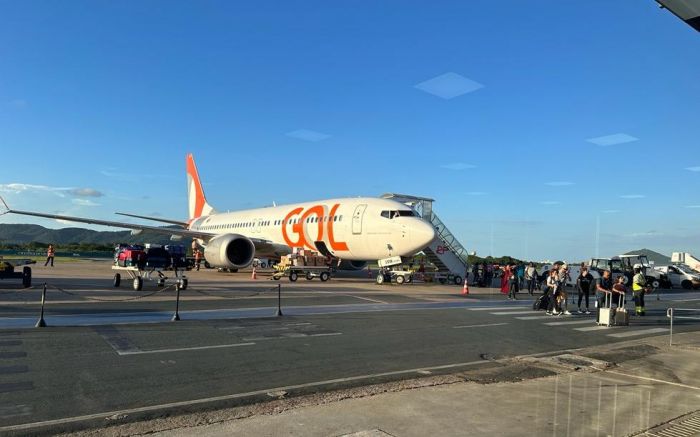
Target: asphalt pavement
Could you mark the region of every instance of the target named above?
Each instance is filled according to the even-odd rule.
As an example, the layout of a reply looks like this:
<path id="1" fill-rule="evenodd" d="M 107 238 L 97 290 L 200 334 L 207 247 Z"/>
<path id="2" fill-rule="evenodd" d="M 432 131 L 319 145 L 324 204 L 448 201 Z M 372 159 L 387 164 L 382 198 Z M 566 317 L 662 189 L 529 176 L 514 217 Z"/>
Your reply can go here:
<path id="1" fill-rule="evenodd" d="M 317 281 L 282 284 L 282 317 L 275 317 L 277 300 L 275 281 L 253 281 L 241 275 L 218 275 L 214 272 L 195 272 L 180 299 L 180 322 L 173 322 L 175 290 L 153 287 L 137 292 L 112 289 L 104 278 L 110 271 L 99 264 L 36 273 L 36 283 L 44 279 L 52 286 L 45 314 L 46 328 L 32 328 L 38 317 L 40 287 L 26 291 L 0 287 L 0 432 L 11 433 L 70 430 L 85 426 L 103 426 L 107 417 L 120 421 L 220 408 L 266 401 L 279 392 L 294 396 L 472 369 L 486 369 L 505 359 L 557 353 L 639 339 L 668 335 L 667 307 L 700 308 L 700 292 L 666 292 L 659 301 L 650 298 L 646 318 L 633 317 L 629 327 L 598 328 L 593 315 L 549 316 L 532 310 L 530 297 L 511 302 L 490 290 L 475 290 L 467 297 L 460 295 L 461 287 L 420 284 L 381 287 L 364 278 L 338 278 L 323 284 Z M 700 324 L 697 319 L 676 319 L 674 333 L 697 330 Z"/>

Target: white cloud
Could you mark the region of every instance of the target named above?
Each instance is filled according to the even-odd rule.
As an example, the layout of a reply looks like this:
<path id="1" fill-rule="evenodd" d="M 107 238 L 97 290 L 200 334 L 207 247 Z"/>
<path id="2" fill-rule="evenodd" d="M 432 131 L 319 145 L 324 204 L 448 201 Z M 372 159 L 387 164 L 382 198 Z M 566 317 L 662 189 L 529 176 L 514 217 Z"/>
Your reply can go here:
<path id="1" fill-rule="evenodd" d="M 548 182 L 544 184 L 546 185 L 556 187 L 563 186 L 567 186 L 574 185 L 574 183 L 569 181 L 551 181 L 553 182 Z"/>
<path id="2" fill-rule="evenodd" d="M 79 206 L 89 206 L 91 207 L 96 206 L 100 206 L 101 205 L 89 199 L 75 198 L 71 200 L 72 203 Z"/>
<path id="3" fill-rule="evenodd" d="M 452 72 L 448 72 L 418 84 L 414 85 L 415 88 L 444 99 L 451 99 L 455 97 L 475 91 L 484 87 L 484 85 L 456 73 Z"/>
<path id="4" fill-rule="evenodd" d="M 554 205 L 561 205 L 561 202 L 559 201 L 541 201 L 540 204 L 543 205 L 551 206 Z"/>
<path id="5" fill-rule="evenodd" d="M 445 164 L 441 165 L 441 169 L 442 168 L 453 170 L 460 170 L 471 169 L 476 168 L 476 166 L 472 164 L 462 163 L 464 162 L 454 162 L 456 163 Z"/>
<path id="6" fill-rule="evenodd" d="M 622 144 L 632 142 L 640 140 L 633 136 L 623 133 L 618 133 L 610 135 L 592 138 L 585 140 L 587 141 L 600 146 L 608 146 Z"/>
<path id="7" fill-rule="evenodd" d="M 332 136 L 330 135 L 315 131 L 306 129 L 300 129 L 284 134 L 287 136 L 298 139 L 306 141 L 314 142 L 318 142 L 327 139 Z"/>
<path id="8" fill-rule="evenodd" d="M 694 166 L 690 167 L 686 167 L 685 169 L 692 172 L 700 172 L 700 166 Z"/>
<path id="9" fill-rule="evenodd" d="M 56 187 L 41 185 L 19 183 L 11 183 L 7 184 L 0 184 L 0 192 L 9 192 L 13 193 L 28 192 L 50 192 L 64 198 L 66 195 L 80 197 L 100 197 L 104 195 L 102 192 L 91 188 Z"/>
<path id="10" fill-rule="evenodd" d="M 624 195 L 620 195 L 619 197 L 623 199 L 638 199 L 645 198 L 646 196 L 642 194 L 628 194 Z"/>

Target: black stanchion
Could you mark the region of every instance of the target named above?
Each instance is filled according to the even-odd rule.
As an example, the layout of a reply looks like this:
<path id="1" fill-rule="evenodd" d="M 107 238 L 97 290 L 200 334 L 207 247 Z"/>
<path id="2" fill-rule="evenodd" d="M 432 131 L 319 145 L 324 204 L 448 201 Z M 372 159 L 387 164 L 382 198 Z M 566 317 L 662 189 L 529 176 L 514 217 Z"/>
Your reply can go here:
<path id="1" fill-rule="evenodd" d="M 179 311 L 179 304 L 180 290 L 180 286 L 178 282 L 176 285 L 176 305 L 175 312 L 171 320 L 172 321 L 178 321 L 180 320 Z"/>
<path id="2" fill-rule="evenodd" d="M 47 284 L 45 282 L 44 284 L 42 294 L 41 304 L 41 308 L 40 317 L 35 326 L 36 327 L 38 328 L 47 326 L 45 321 L 44 318 L 44 310 L 45 300 L 47 288 Z"/>
<path id="3" fill-rule="evenodd" d="M 281 284 L 278 284 L 277 288 L 278 290 L 278 304 L 276 316 L 278 317 L 283 316 L 281 309 Z"/>

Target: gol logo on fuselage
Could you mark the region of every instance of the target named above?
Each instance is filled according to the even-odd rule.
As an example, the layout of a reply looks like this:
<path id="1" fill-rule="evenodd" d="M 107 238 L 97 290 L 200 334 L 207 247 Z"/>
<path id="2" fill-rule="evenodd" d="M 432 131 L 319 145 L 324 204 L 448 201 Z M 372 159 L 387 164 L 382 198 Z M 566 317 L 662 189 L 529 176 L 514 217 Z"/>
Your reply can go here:
<path id="1" fill-rule="evenodd" d="M 333 227 L 334 223 L 333 219 L 340 204 L 334 204 L 329 212 L 326 205 L 315 205 L 305 210 L 301 207 L 295 208 L 288 213 L 282 222 L 281 228 L 283 237 L 287 245 L 291 247 L 306 247 L 315 250 L 317 249 L 313 243 L 308 241 L 305 226 L 307 218 L 314 216 L 318 218 L 310 226 L 317 225 L 317 237 L 315 241 L 324 241 L 325 232 L 327 235 L 327 241 L 333 251 L 349 251 L 347 243 L 335 240 Z M 287 229 L 287 224 L 291 222 L 291 239 Z"/>

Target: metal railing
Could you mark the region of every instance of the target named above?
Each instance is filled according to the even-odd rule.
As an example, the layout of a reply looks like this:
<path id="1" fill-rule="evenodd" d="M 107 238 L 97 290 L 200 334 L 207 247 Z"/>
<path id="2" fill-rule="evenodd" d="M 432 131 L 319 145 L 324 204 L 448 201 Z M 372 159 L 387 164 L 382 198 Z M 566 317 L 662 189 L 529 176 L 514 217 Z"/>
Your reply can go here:
<path id="1" fill-rule="evenodd" d="M 667 309 L 666 317 L 670 319 L 669 346 L 673 346 L 673 329 L 674 319 L 683 319 L 700 320 L 700 308 L 674 308 L 672 307 Z M 697 313 L 697 316 L 679 316 L 675 315 L 676 312 Z"/>

